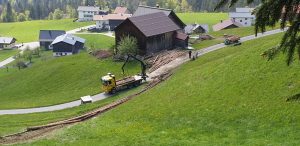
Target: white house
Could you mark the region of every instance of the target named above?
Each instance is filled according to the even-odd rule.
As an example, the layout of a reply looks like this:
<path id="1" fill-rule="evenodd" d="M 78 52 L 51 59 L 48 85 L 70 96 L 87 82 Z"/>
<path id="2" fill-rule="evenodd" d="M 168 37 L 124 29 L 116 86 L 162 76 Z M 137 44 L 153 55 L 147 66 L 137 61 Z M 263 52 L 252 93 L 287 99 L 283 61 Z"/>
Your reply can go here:
<path id="1" fill-rule="evenodd" d="M 231 19 L 236 22 L 238 22 L 244 26 L 245 27 L 254 25 L 255 19 L 256 17 L 252 13 L 254 9 L 255 8 L 236 8 L 236 12 L 230 12 L 229 15 L 230 19 Z"/>
<path id="2" fill-rule="evenodd" d="M 15 45 L 16 39 L 12 37 L 0 37 L 0 49 L 4 49 L 2 48 L 6 49 L 10 49 L 14 47 Z"/>
<path id="3" fill-rule="evenodd" d="M 93 21 L 93 19 L 94 15 L 95 15 L 99 14 L 100 10 L 100 8 L 99 7 L 91 6 L 79 6 L 77 10 L 78 12 L 78 21 Z"/>
<path id="4" fill-rule="evenodd" d="M 123 21 L 132 16 L 132 14 L 109 14 L 107 15 L 95 15 L 94 17 L 94 21 L 96 21 L 96 28 L 100 30 L 107 30 L 111 31 L 115 29 L 118 25 L 122 23 Z"/>

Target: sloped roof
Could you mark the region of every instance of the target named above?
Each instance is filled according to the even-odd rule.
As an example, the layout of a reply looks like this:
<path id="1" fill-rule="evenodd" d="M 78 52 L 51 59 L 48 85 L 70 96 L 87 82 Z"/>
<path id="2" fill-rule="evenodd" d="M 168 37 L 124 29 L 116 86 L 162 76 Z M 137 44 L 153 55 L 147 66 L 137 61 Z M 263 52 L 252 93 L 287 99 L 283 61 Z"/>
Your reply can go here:
<path id="1" fill-rule="evenodd" d="M 209 32 L 209 26 L 206 24 L 191 24 L 187 25 L 184 29 L 186 34 L 187 33 L 190 34 L 188 33 L 193 33 L 193 31 L 194 31 L 200 27 L 204 30 L 205 30 L 206 33 Z"/>
<path id="2" fill-rule="evenodd" d="M 39 39 L 42 40 L 53 40 L 51 41 L 55 40 L 55 38 L 61 35 L 65 34 L 67 33 L 63 30 L 40 30 Z"/>
<path id="3" fill-rule="evenodd" d="M 93 19 L 94 21 L 109 20 L 124 20 L 132 16 L 132 14 L 110 14 L 106 15 L 94 15 Z"/>
<path id="4" fill-rule="evenodd" d="M 147 14 L 149 15 L 144 15 L 133 17 L 127 18 L 147 37 L 153 36 L 155 35 L 162 34 L 168 32 L 175 31 L 180 29 L 171 19 L 162 12 L 157 12 L 159 13 Z"/>
<path id="5" fill-rule="evenodd" d="M 142 5 L 139 5 L 137 9 L 133 15 L 134 16 L 139 16 L 147 14 L 157 13 L 158 12 L 162 12 L 166 15 L 169 16 L 172 11 L 171 9 L 167 9 L 155 7 L 151 7 Z"/>
<path id="6" fill-rule="evenodd" d="M 128 13 L 128 9 L 125 7 L 116 7 L 116 8 L 113 13 L 116 14 L 124 14 Z"/>
<path id="7" fill-rule="evenodd" d="M 219 23 L 213 26 L 213 30 L 216 31 L 218 31 L 228 27 L 232 25 L 234 25 L 238 27 L 242 27 L 243 25 L 231 19 L 227 20 L 226 20 L 221 23 Z"/>
<path id="8" fill-rule="evenodd" d="M 85 43 L 85 39 L 78 37 L 74 35 L 69 34 L 65 34 L 65 35 L 58 36 L 52 43 L 51 45 L 61 42 L 63 42 L 67 43 L 71 45 L 75 45 L 76 41 L 77 42 Z"/>
<path id="9" fill-rule="evenodd" d="M 0 37 L 0 44 L 11 44 L 13 41 L 14 40 L 16 39 L 12 37 Z"/>
<path id="10" fill-rule="evenodd" d="M 92 11 L 96 12 L 100 11 L 100 8 L 99 7 L 91 6 L 79 6 L 77 10 L 80 11 Z"/>

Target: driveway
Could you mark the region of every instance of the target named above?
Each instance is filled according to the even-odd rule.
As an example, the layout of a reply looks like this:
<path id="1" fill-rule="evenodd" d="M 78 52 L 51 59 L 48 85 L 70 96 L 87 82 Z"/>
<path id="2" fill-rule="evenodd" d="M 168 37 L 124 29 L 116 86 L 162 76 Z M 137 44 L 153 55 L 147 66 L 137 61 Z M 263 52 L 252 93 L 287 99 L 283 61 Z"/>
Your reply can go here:
<path id="1" fill-rule="evenodd" d="M 56 111 L 70 108 L 78 106 L 80 106 L 82 101 L 78 100 L 76 101 L 75 101 L 63 104 L 46 107 L 37 108 L 23 109 L 22 109 L 0 110 L 0 115 L 8 115 L 23 114 L 34 113 L 45 112 Z M 165 65 L 150 74 L 149 75 L 150 79 L 156 76 L 160 75 L 169 71 L 177 67 L 190 60 L 187 55 L 184 57 L 178 58 L 168 64 Z M 271 35 L 279 33 L 284 32 L 284 30 L 277 29 L 277 30 L 268 31 L 263 34 L 261 33 L 257 35 L 257 37 L 254 35 L 248 36 L 241 38 L 242 43 L 243 42 Z M 222 43 L 200 50 L 199 50 L 194 53 L 198 53 L 198 57 L 214 51 L 227 47 L 224 43 Z M 109 97 L 109 96 L 103 93 L 102 93 L 92 97 L 93 101 L 93 102 L 105 99 Z"/>

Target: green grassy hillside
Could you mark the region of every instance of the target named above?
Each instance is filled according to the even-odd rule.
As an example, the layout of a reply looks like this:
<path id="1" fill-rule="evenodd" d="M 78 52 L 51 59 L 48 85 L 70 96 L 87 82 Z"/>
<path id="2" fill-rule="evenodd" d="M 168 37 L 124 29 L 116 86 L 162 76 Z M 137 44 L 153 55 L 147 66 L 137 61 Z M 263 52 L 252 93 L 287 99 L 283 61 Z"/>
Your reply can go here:
<path id="1" fill-rule="evenodd" d="M 111 47 L 115 42 L 114 38 L 100 34 L 77 34 L 75 35 L 86 39 L 86 41 L 85 46 L 89 48 L 89 46 L 90 48 L 93 44 L 95 48 L 100 49 L 107 49 Z"/>
<path id="2" fill-rule="evenodd" d="M 5 69 L 0 70 L 0 109 L 15 108 L 24 108 L 40 106 L 44 106 L 62 103 L 69 101 L 76 100 L 85 95 L 100 93 L 101 91 L 99 78 L 109 72 L 115 73 L 118 78 L 122 77 L 121 72 L 122 72 L 121 67 L 124 63 L 120 62 L 114 62 L 110 59 L 104 60 L 98 60 L 85 52 L 76 55 L 52 59 L 48 59 L 35 62 L 32 67 L 20 71 L 11 69 L 8 73 Z M 134 74 L 139 73 L 139 68 L 134 66 L 138 65 L 134 63 L 128 65 L 127 74 Z"/>
<path id="3" fill-rule="evenodd" d="M 18 50 L 0 50 L 0 62 L 8 58 L 17 54 L 18 52 Z"/>
<path id="4" fill-rule="evenodd" d="M 268 62 L 260 56 L 261 52 L 277 44 L 280 40 L 281 35 L 276 35 L 244 43 L 242 46 L 234 47 L 229 47 L 206 55 L 193 62 L 188 63 L 178 69 L 170 79 L 144 94 L 121 106 L 103 115 L 84 123 L 79 124 L 57 131 L 48 138 L 29 143 L 24 145 L 134 145 L 295 145 L 299 144 L 300 124 L 300 113 L 299 102 L 286 102 L 286 97 L 299 93 L 300 84 L 299 80 L 300 63 L 296 62 L 290 67 L 286 66 L 285 59 L 282 55 L 272 62 Z"/>
<path id="5" fill-rule="evenodd" d="M 200 24 L 208 24 L 211 28 L 211 26 L 216 24 L 223 20 L 229 19 L 229 17 L 227 13 L 177 13 L 178 16 L 184 23 L 189 24 L 199 23 Z"/>
<path id="6" fill-rule="evenodd" d="M 41 30 L 46 29 L 46 30 L 50 29 L 66 30 L 70 30 L 84 26 L 91 25 L 95 23 L 93 22 L 73 22 L 72 19 L 64 19 L 62 20 L 46 20 L 28 21 L 24 22 L 6 23 L 0 23 L 0 36 L 9 36 L 14 37 L 16 38 L 18 42 L 27 42 L 38 41 L 39 34 L 39 30 Z"/>

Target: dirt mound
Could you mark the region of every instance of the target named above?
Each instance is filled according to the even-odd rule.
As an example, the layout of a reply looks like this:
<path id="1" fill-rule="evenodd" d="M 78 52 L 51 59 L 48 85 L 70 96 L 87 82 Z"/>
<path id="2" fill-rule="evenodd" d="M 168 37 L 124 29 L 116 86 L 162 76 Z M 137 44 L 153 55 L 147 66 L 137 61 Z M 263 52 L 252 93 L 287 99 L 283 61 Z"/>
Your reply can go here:
<path id="1" fill-rule="evenodd" d="M 95 51 L 94 56 L 99 59 L 103 59 L 111 57 L 113 54 L 110 52 L 106 50 L 100 50 L 96 52 Z"/>

